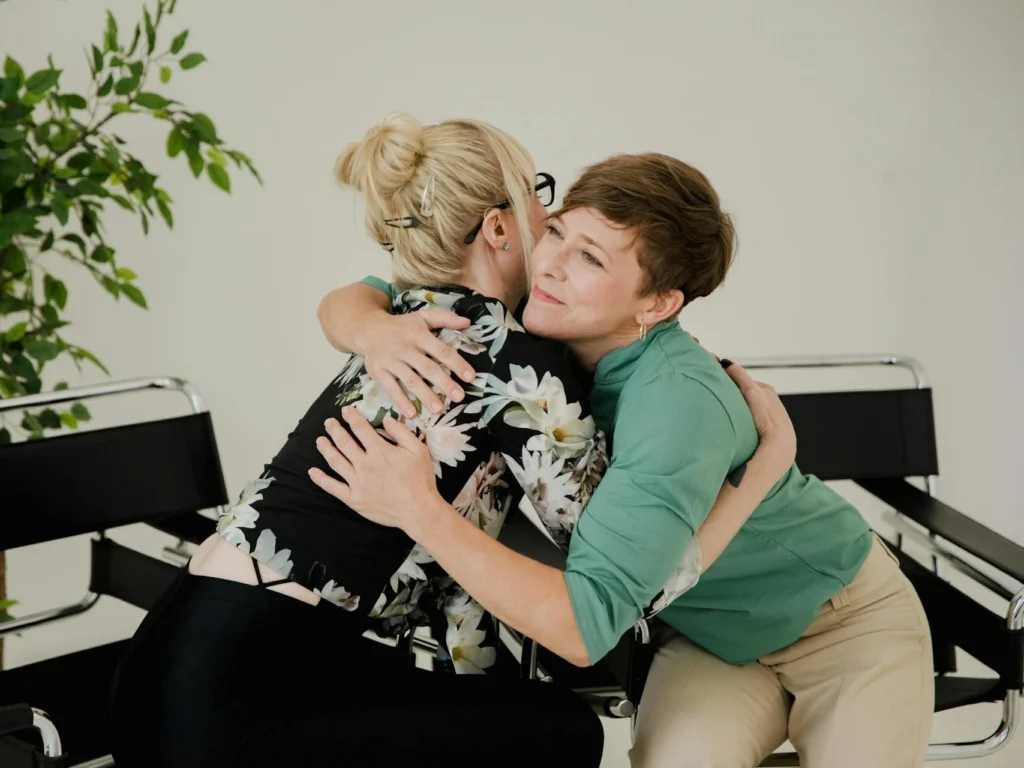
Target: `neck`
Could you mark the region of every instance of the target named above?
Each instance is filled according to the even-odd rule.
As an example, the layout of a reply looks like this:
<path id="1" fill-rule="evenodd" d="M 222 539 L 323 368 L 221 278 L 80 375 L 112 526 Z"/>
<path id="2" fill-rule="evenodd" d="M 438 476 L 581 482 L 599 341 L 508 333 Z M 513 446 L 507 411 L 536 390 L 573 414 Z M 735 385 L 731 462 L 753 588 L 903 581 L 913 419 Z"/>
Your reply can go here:
<path id="1" fill-rule="evenodd" d="M 482 295 L 497 299 L 504 303 L 509 309 L 514 310 L 526 295 L 526 289 L 524 285 L 511 285 L 508 280 L 491 267 L 494 258 L 482 255 L 468 260 L 468 265 L 460 280 L 461 284 Z"/>
<path id="2" fill-rule="evenodd" d="M 567 345 L 581 366 L 590 373 L 594 373 L 601 359 L 610 353 L 634 343 L 639 337 L 638 330 L 634 327 L 628 327 L 604 337 L 567 342 Z"/>

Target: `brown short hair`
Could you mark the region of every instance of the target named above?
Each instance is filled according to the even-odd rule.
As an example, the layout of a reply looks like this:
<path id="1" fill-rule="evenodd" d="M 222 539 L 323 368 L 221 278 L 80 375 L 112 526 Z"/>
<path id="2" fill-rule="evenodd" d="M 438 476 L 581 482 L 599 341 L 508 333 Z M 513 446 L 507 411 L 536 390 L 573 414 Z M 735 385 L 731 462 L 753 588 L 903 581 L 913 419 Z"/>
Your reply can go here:
<path id="1" fill-rule="evenodd" d="M 721 209 L 718 194 L 700 171 L 677 159 L 658 153 L 617 155 L 586 168 L 581 176 L 566 192 L 560 213 L 590 207 L 615 224 L 635 232 L 638 261 L 644 274 L 638 295 L 644 296 L 674 289 L 683 290 L 686 303 L 710 294 L 723 282 L 734 257 L 736 236 L 732 218 Z"/>

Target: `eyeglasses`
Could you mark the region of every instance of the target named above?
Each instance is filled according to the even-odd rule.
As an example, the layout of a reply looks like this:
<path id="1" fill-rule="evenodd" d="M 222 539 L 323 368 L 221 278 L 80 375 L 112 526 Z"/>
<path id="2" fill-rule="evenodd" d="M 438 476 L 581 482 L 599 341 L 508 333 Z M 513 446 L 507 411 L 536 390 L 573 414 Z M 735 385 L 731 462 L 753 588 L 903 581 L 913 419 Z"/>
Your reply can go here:
<path id="1" fill-rule="evenodd" d="M 538 173 L 534 190 L 539 200 L 544 207 L 548 207 L 553 203 L 555 195 L 555 179 L 550 174 L 544 173 Z M 476 225 L 467 235 L 464 239 L 464 244 L 468 245 L 473 243 L 484 223 L 483 216 Z M 504 210 L 511 207 L 511 201 L 505 200 L 491 207 L 494 208 Z"/>

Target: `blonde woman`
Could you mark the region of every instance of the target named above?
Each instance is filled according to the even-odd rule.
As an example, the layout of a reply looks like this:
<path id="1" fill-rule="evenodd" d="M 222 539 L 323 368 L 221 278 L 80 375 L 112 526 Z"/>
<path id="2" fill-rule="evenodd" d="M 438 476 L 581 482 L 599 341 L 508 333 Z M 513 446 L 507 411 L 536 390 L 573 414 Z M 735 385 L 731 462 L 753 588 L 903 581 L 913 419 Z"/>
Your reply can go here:
<path id="1" fill-rule="evenodd" d="M 527 291 L 525 259 L 554 194 L 554 178 L 536 172 L 528 153 L 508 135 L 485 123 L 460 119 L 424 127 L 407 115 L 394 115 L 347 148 L 337 164 L 338 179 L 365 196 L 368 232 L 391 254 L 397 288 L 392 311 L 447 310 L 458 317 L 436 337 L 437 350 L 480 372 L 465 399 L 400 410 L 358 356 L 350 359 L 299 421 L 279 452 L 245 488 L 173 588 L 141 625 L 120 673 L 113 704 L 118 766 L 302 766 L 435 764 L 458 753 L 534 765 L 598 766 L 603 748 L 602 728 L 595 714 L 572 693 L 554 686 L 495 675 L 501 663 L 492 622 L 477 602 L 402 530 L 368 521 L 317 485 L 306 470 L 331 471 L 316 446 L 326 442 L 325 422 L 353 407 L 379 430 L 397 417 L 429 446 L 431 487 L 483 534 L 493 538 L 524 495 L 536 506 L 552 539 L 564 545 L 607 465 L 607 444 L 559 347 L 527 335 L 511 314 Z M 746 494 L 727 485 L 716 513 L 725 541 L 793 460 L 783 417 L 778 441 L 767 440 L 752 464 Z M 436 667 L 453 675 L 414 669 L 404 643 L 417 625 L 429 625 L 441 645 Z M 400 639 L 397 649 L 361 637 L 368 630 Z M 559 473 L 572 466 L 572 479 Z"/>

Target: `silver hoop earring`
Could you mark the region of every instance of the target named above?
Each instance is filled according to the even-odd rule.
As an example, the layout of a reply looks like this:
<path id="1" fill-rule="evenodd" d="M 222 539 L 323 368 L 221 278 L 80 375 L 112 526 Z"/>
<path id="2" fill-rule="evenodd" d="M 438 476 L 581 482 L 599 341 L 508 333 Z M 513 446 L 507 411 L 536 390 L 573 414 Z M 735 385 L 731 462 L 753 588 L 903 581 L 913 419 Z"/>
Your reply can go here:
<path id="1" fill-rule="evenodd" d="M 642 321 L 640 331 L 640 340 L 645 342 L 647 335 L 647 325 L 645 321 Z"/>
<path id="2" fill-rule="evenodd" d="M 512 248 L 510 242 L 506 241 L 503 246 L 504 251 L 508 251 Z"/>

